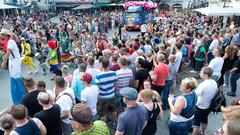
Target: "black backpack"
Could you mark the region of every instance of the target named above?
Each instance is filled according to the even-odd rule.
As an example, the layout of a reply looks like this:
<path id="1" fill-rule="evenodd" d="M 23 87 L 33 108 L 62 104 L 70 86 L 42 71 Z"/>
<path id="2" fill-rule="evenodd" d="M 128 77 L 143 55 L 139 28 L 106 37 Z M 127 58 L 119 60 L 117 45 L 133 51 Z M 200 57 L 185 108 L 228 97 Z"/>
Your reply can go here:
<path id="1" fill-rule="evenodd" d="M 215 112 L 216 113 L 221 112 L 221 106 L 227 107 L 226 106 L 226 99 L 222 91 L 220 90 L 218 90 L 218 91 L 213 98 L 209 107 L 209 108 L 211 112 Z"/>

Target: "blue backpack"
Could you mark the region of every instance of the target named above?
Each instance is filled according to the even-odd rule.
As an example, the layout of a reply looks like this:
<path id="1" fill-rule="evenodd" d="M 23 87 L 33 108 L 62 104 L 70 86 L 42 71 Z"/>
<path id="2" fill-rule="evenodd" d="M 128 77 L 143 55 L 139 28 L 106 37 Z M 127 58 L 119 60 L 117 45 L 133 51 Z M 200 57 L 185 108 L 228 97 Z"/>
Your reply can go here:
<path id="1" fill-rule="evenodd" d="M 181 49 L 183 56 L 184 57 L 188 57 L 188 47 L 185 45 L 183 45 Z"/>

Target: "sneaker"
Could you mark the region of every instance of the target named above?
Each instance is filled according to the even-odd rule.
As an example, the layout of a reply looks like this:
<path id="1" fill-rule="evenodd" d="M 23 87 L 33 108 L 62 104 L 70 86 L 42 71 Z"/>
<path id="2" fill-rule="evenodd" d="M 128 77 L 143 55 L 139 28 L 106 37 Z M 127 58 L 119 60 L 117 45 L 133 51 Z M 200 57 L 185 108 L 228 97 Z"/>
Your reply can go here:
<path id="1" fill-rule="evenodd" d="M 227 95 L 232 97 L 236 97 L 236 93 L 228 92 Z"/>
<path id="2" fill-rule="evenodd" d="M 38 70 L 36 70 L 35 69 L 34 74 L 37 74 L 38 72 Z"/>
<path id="3" fill-rule="evenodd" d="M 196 73 L 196 71 L 195 70 L 191 70 L 190 73 Z"/>
<path id="4" fill-rule="evenodd" d="M 228 85 L 227 84 L 223 84 L 223 87 L 227 87 Z"/>
<path id="5" fill-rule="evenodd" d="M 31 75 L 33 73 L 30 71 L 26 74 Z"/>

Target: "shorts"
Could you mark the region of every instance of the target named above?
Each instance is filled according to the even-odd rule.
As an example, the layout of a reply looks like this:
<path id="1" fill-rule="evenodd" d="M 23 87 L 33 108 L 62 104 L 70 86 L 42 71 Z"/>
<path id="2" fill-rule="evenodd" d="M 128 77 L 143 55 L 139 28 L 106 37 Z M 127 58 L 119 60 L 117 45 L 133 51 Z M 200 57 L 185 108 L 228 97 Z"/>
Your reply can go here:
<path id="1" fill-rule="evenodd" d="M 110 112 L 111 113 L 115 111 L 116 110 L 115 107 L 115 103 L 114 105 L 115 101 L 115 98 L 108 100 L 99 100 L 97 107 L 97 111 L 98 111 L 100 117 L 105 116 L 105 114 L 108 114 Z"/>
<path id="2" fill-rule="evenodd" d="M 119 109 L 119 110 L 123 110 L 125 106 L 125 104 L 123 102 L 122 96 L 120 94 L 116 93 L 115 98 L 115 107 Z"/>
<path id="3" fill-rule="evenodd" d="M 182 60 L 182 64 L 185 64 L 189 63 L 189 58 L 187 57 L 183 57 Z"/>
<path id="4" fill-rule="evenodd" d="M 208 109 L 201 109 L 197 107 L 196 108 L 196 112 L 194 116 L 194 120 L 193 127 L 200 127 L 201 123 L 206 124 L 208 123 L 208 115 L 210 114 L 210 110 Z"/>
<path id="5" fill-rule="evenodd" d="M 195 64 L 195 71 L 199 71 L 203 68 L 204 64 L 204 61 L 196 61 Z"/>

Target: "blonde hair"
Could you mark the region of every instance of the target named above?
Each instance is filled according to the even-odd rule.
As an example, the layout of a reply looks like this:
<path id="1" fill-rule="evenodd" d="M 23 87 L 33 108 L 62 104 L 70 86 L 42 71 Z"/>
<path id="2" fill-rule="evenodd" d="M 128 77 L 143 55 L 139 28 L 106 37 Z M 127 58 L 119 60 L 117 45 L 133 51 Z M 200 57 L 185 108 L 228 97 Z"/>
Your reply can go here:
<path id="1" fill-rule="evenodd" d="M 233 106 L 225 107 L 221 106 L 221 110 L 224 115 L 227 121 L 228 120 L 237 118 L 240 119 L 240 106 Z"/>
<path id="2" fill-rule="evenodd" d="M 154 95 L 153 91 L 149 89 L 145 89 L 140 92 L 141 97 L 145 97 L 151 99 L 152 99 L 152 98 Z"/>
<path id="3" fill-rule="evenodd" d="M 184 85 L 187 89 L 191 89 L 191 91 L 197 88 L 198 84 L 197 80 L 194 78 L 184 78 L 186 79 L 182 80 L 182 85 Z"/>
<path id="4" fill-rule="evenodd" d="M 227 125 L 226 128 L 227 126 L 227 131 L 228 135 L 239 135 L 240 133 L 240 129 L 239 131 L 240 125 L 240 119 L 232 119 L 227 121 Z"/>

